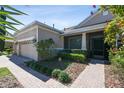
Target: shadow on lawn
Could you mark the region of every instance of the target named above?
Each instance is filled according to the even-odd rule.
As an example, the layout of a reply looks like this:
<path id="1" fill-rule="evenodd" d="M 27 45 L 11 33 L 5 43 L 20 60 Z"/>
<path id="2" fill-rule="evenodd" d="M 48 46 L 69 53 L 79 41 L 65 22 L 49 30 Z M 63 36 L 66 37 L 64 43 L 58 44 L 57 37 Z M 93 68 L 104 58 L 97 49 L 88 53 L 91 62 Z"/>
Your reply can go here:
<path id="1" fill-rule="evenodd" d="M 11 60 L 11 62 L 12 62 L 24 70 L 36 77 L 45 82 L 49 80 L 51 78 L 49 77 L 44 75 L 38 72 L 37 72 L 26 66 L 24 62 L 27 61 L 31 60 L 31 59 L 24 57 L 20 57 L 19 55 L 19 57 L 15 55 L 11 55 L 13 56 L 9 56 L 9 60 Z"/>

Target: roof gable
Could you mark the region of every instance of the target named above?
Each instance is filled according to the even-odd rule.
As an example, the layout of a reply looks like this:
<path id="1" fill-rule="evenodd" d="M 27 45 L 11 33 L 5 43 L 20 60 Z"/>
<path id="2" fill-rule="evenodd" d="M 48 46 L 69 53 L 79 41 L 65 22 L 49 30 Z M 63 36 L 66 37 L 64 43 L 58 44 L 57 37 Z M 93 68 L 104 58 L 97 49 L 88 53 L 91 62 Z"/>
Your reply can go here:
<path id="1" fill-rule="evenodd" d="M 75 29 L 88 26 L 94 25 L 107 22 L 113 19 L 113 16 L 109 11 L 107 15 L 103 15 L 104 12 L 100 11 L 97 11 L 97 12 L 92 15 L 91 15 L 79 24 L 77 26 L 76 25 L 74 29 Z"/>
<path id="2" fill-rule="evenodd" d="M 17 32 L 13 35 L 17 35 L 19 33 L 23 32 L 27 29 L 37 25 L 38 26 L 40 26 L 55 32 L 62 34 L 63 32 L 59 30 L 48 25 L 40 22 L 39 21 L 35 21 L 31 23 L 24 27 L 25 28 L 19 29 L 21 30 Z"/>

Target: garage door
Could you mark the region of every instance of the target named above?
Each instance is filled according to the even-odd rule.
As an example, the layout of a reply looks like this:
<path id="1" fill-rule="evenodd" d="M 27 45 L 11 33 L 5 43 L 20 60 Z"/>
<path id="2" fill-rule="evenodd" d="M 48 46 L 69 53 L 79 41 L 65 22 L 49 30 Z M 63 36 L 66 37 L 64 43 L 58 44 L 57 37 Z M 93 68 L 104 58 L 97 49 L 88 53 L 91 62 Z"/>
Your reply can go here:
<path id="1" fill-rule="evenodd" d="M 37 50 L 36 52 L 36 47 L 32 44 L 23 44 L 25 45 L 21 45 L 20 48 L 21 51 L 20 52 L 21 55 L 32 59 L 37 60 L 38 59 Z"/>

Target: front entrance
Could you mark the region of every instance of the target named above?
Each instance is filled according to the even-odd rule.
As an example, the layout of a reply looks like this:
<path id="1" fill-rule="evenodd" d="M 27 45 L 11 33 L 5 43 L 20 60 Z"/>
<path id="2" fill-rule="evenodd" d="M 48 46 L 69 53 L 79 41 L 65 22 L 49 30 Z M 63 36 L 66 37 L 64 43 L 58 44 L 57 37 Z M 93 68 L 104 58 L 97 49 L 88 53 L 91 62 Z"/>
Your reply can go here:
<path id="1" fill-rule="evenodd" d="M 103 31 L 100 31 L 98 32 L 87 33 L 86 35 L 87 45 L 88 55 L 90 58 L 105 59 L 109 58 L 108 57 L 108 50 L 109 48 L 107 44 L 104 44 L 104 35 Z"/>
<path id="2" fill-rule="evenodd" d="M 94 58 L 98 58 L 103 59 L 104 57 L 104 42 L 103 37 L 95 37 L 91 39 L 92 47 L 91 51 L 92 49 L 92 57 Z"/>

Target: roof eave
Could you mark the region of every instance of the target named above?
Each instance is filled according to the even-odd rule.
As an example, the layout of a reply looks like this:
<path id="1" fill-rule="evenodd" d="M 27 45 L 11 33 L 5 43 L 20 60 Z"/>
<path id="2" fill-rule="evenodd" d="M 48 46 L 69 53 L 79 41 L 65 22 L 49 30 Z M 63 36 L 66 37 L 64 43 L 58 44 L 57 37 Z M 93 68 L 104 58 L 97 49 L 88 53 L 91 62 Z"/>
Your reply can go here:
<path id="1" fill-rule="evenodd" d="M 33 22 L 21 29 L 20 30 L 20 31 L 14 34 L 15 36 L 19 33 L 20 33 L 25 30 L 33 26 L 38 25 L 46 28 L 57 32 L 60 34 L 64 33 L 63 32 L 55 28 L 52 28 L 52 27 L 42 23 L 38 21 L 35 21 Z"/>
<path id="2" fill-rule="evenodd" d="M 101 23 L 103 24 L 94 25 L 90 26 L 77 29 L 75 29 L 67 31 L 63 34 L 61 35 L 68 35 L 80 33 L 86 33 L 91 32 L 97 30 L 104 29 L 107 24 L 108 23 Z"/>

